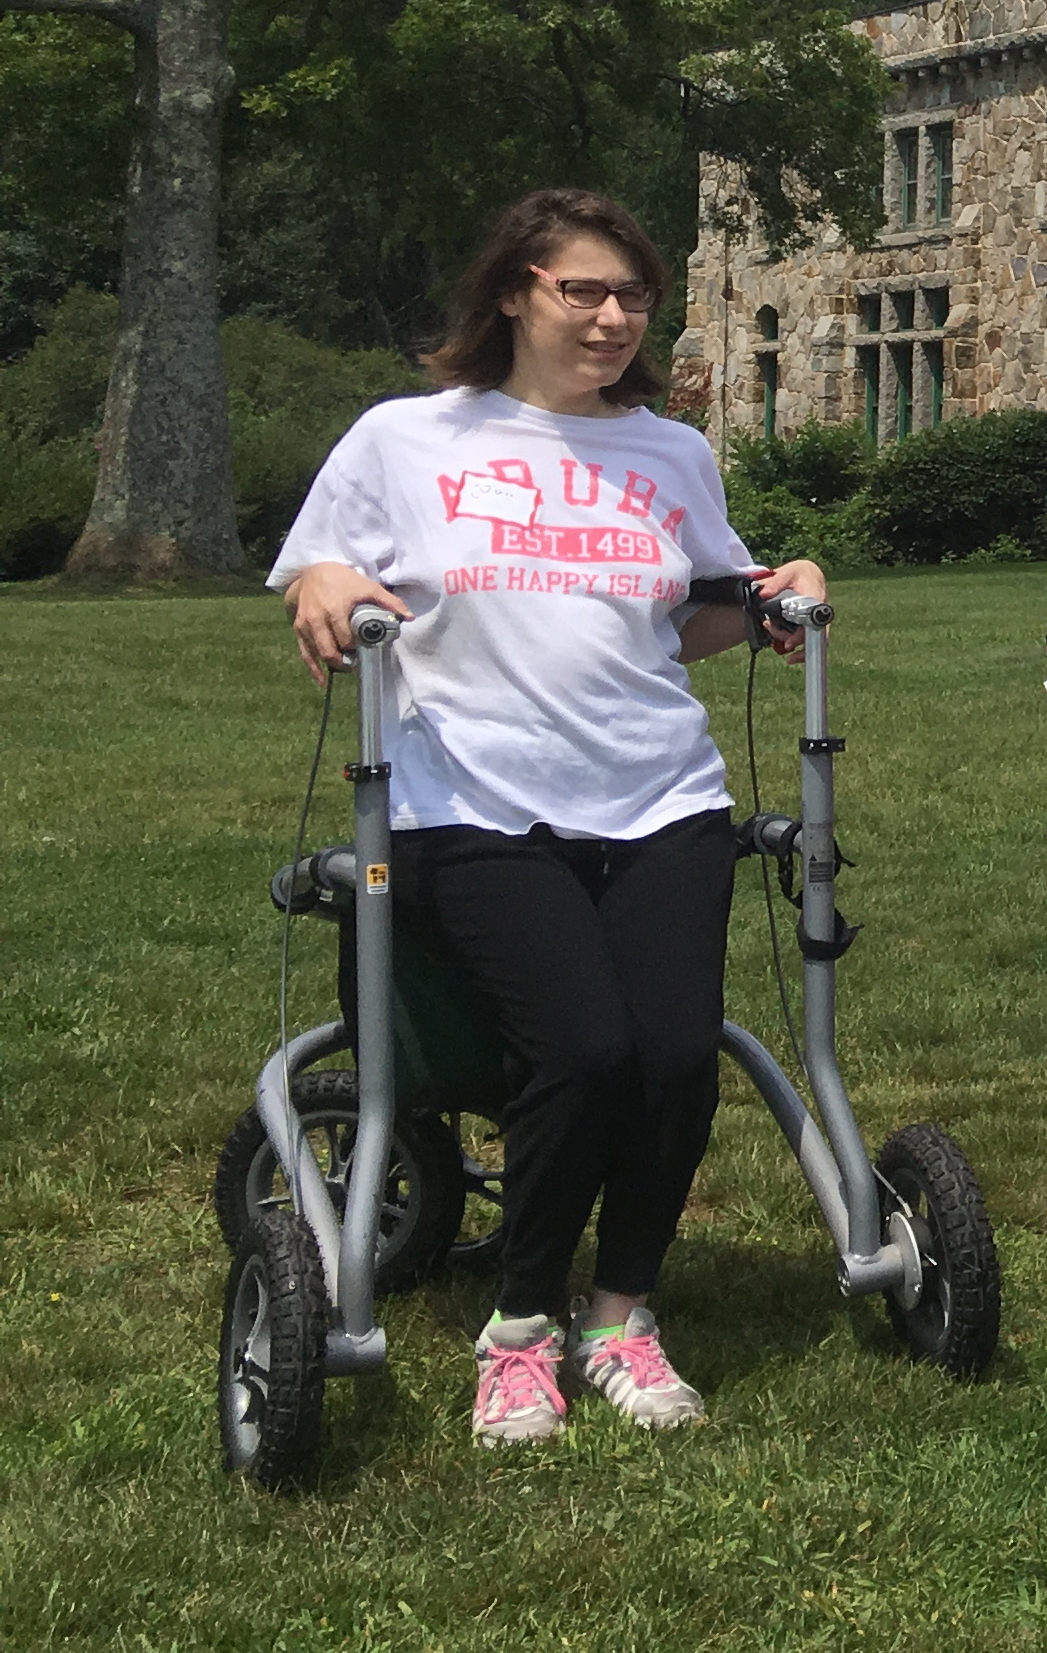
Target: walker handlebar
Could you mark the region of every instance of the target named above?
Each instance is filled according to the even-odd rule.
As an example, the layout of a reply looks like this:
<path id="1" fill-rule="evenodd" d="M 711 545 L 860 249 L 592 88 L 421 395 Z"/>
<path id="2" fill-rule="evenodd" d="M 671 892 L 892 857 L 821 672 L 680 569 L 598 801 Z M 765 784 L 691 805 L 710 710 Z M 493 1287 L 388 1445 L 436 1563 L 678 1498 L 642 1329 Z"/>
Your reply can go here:
<path id="1" fill-rule="evenodd" d="M 742 607 L 748 620 L 747 632 L 750 644 L 754 649 L 765 646 L 771 641 L 761 623 L 770 620 L 793 629 L 824 630 L 834 618 L 832 606 L 823 600 L 803 596 L 788 589 L 771 598 L 761 598 L 758 581 L 750 577 L 730 576 L 711 580 L 696 580 L 691 583 L 688 597 L 694 602 Z"/>
<path id="2" fill-rule="evenodd" d="M 270 897 L 278 911 L 285 911 L 288 905 L 295 916 L 316 911 L 322 917 L 339 918 L 354 894 L 356 885 L 356 852 L 353 844 L 342 844 L 327 847 L 294 863 L 283 865 L 273 876 L 270 883 Z"/>
<path id="3" fill-rule="evenodd" d="M 400 621 L 398 616 L 375 603 L 360 603 L 352 611 L 350 618 L 350 628 L 354 647 L 376 647 L 395 640 L 399 636 Z"/>

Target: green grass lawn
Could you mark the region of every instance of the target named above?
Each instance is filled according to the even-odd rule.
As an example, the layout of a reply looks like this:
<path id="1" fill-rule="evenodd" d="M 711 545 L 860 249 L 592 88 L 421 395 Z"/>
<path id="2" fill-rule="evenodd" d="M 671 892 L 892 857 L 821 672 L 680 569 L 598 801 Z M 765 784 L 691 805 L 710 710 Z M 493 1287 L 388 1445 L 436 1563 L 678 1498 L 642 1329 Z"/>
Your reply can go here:
<path id="1" fill-rule="evenodd" d="M 221 1473 L 213 1389 L 225 1256 L 208 1203 L 216 1153 L 275 1038 L 279 924 L 267 900 L 268 875 L 289 853 L 321 704 L 271 597 L 68 599 L 27 589 L 3 597 L 3 1084 L 0 1101 L 0 1641 L 2 1653 L 189 1653 L 493 1653 L 521 1648 L 601 1653 L 1024 1652 L 1047 1647 L 1047 1536 L 1044 1510 L 1047 1226 L 1045 761 L 1047 568 L 843 579 L 832 643 L 832 730 L 848 737 L 837 771 L 841 845 L 858 864 L 840 889 L 843 912 L 866 927 L 840 970 L 840 1061 L 871 1146 L 902 1124 L 931 1118 L 955 1134 L 977 1166 L 998 1231 L 1005 1295 L 1001 1348 L 983 1383 L 959 1386 L 899 1355 L 878 1300 L 847 1304 L 836 1291 L 833 1252 L 800 1176 L 757 1099 L 733 1080 L 656 1304 L 670 1355 L 708 1396 L 707 1426 L 651 1440 L 587 1400 L 557 1447 L 483 1455 L 468 1444 L 473 1336 L 486 1316 L 490 1283 L 452 1275 L 381 1305 L 392 1357 L 380 1376 L 329 1384 L 322 1473 L 307 1494 L 276 1499 Z M 733 929 L 729 1014 L 784 1051 L 756 866 L 743 864 Z M 765 805 L 795 807 L 802 676 L 765 657 L 758 665 L 757 724 Z M 335 1013 L 331 927 L 303 922 L 294 933 L 290 1022 L 308 1026 Z M 746 812 L 742 653 L 696 669 Z M 342 683 L 310 832 L 312 844 L 345 838 L 350 798 L 339 771 L 353 744 L 348 692 Z"/>

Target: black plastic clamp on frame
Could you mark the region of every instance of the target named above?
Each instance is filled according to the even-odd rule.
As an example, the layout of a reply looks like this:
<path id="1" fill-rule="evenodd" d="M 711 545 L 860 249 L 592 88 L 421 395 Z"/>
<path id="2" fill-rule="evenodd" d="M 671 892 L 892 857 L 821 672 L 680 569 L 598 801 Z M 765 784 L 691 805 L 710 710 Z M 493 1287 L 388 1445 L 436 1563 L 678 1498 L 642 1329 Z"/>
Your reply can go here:
<path id="1" fill-rule="evenodd" d="M 353 783 L 371 781 L 390 778 L 391 772 L 391 764 L 383 763 L 376 765 L 366 765 L 358 763 L 347 763 L 344 768 L 343 775 L 346 780 Z"/>
<path id="2" fill-rule="evenodd" d="M 847 951 L 863 927 L 862 925 L 849 925 L 838 909 L 834 909 L 834 937 L 830 942 L 812 939 L 805 930 L 802 917 L 798 921 L 796 929 L 797 942 L 804 959 L 816 961 L 836 961 Z"/>

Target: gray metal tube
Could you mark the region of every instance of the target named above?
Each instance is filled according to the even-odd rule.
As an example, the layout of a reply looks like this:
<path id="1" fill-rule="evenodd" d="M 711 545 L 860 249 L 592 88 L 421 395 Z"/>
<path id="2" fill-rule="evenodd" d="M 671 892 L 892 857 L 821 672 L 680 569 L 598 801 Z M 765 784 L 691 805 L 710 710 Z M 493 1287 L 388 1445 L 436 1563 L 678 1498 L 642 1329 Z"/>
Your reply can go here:
<path id="1" fill-rule="evenodd" d="M 880 1214 L 878 1193 L 870 1164 L 836 1061 L 834 1032 L 835 1014 L 835 964 L 831 961 L 804 960 L 804 982 L 805 1059 L 808 1076 L 843 1182 L 849 1217 L 847 1250 L 859 1257 L 870 1258 L 880 1248 Z"/>
<path id="2" fill-rule="evenodd" d="M 723 1024 L 720 1049 L 734 1059 L 752 1080 L 789 1144 L 826 1222 L 838 1253 L 838 1275 L 842 1291 L 851 1296 L 889 1290 L 902 1282 L 906 1265 L 898 1245 L 875 1243 L 870 1252 L 856 1253 L 849 1240 L 853 1224 L 848 1207 L 849 1198 L 838 1160 L 829 1149 L 807 1107 L 773 1057 L 749 1032 L 729 1022 Z"/>
<path id="3" fill-rule="evenodd" d="M 257 1110 L 290 1187 L 301 1187 L 302 1213 L 317 1238 L 330 1300 L 337 1303 L 337 1287 L 340 1225 L 310 1143 L 297 1124 L 297 1117 L 285 1099 L 283 1050 L 279 1049 L 269 1058 L 258 1079 L 256 1095 Z M 344 1022 L 332 1022 L 294 1037 L 286 1047 L 288 1077 L 292 1077 L 322 1058 L 348 1048 L 351 1042 Z"/>
<path id="4" fill-rule="evenodd" d="M 821 1210 L 839 1253 L 843 1253 L 848 1247 L 848 1212 L 842 1189 L 840 1171 L 808 1109 L 782 1069 L 766 1049 L 751 1033 L 725 1020 L 721 1037 L 721 1049 L 735 1060 L 751 1079 L 770 1110 L 787 1141 Z"/>
<path id="5" fill-rule="evenodd" d="M 814 940 L 832 942 L 835 931 L 835 866 L 833 757 L 831 752 L 801 750 L 801 772 L 803 860 L 803 918 L 805 932 Z M 807 631 L 805 690 L 806 708 L 805 733 L 808 741 L 823 741 L 828 737 L 826 636 L 823 631 Z"/>
<path id="6" fill-rule="evenodd" d="M 825 738 L 828 734 L 827 685 L 827 632 L 823 629 L 807 626 L 805 638 L 805 732 L 809 738 Z"/>
<path id="7" fill-rule="evenodd" d="M 837 1066 L 835 1023 L 835 960 L 804 959 L 804 1037 L 806 1070 L 843 1180 L 849 1217 L 847 1250 L 858 1257 L 872 1257 L 880 1248 L 879 1202 L 871 1167 Z M 803 928 L 810 941 L 832 943 L 835 938 L 835 824 L 832 751 L 801 751 L 803 842 Z M 805 700 L 807 741 L 825 741 L 829 735 L 827 696 L 827 636 L 823 630 L 807 629 L 806 642 Z"/>
<path id="8" fill-rule="evenodd" d="M 362 632 L 363 623 L 376 623 L 358 610 L 353 619 L 359 622 L 360 749 L 361 771 L 356 784 L 356 913 L 359 1119 L 339 1253 L 337 1302 L 348 1339 L 369 1342 L 374 1339 L 374 1272 L 380 1218 L 385 1189 L 395 1104 L 392 1002 L 392 904 L 390 866 L 389 779 L 381 760 L 382 644 L 399 629 L 389 614 L 382 617 L 393 624 L 371 643 Z"/>

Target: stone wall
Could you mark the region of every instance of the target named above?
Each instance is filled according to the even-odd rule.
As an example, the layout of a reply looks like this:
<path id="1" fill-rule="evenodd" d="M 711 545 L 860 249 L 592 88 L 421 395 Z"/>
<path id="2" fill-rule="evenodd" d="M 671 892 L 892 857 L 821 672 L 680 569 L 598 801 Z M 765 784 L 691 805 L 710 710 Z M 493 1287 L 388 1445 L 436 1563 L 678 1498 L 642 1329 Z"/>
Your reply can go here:
<path id="1" fill-rule="evenodd" d="M 851 25 L 867 35 L 895 81 L 884 119 L 885 229 L 873 251 L 855 254 L 831 225 L 808 252 L 771 265 L 755 233 L 745 245 L 705 233 L 689 262 L 687 326 L 675 349 L 674 401 L 707 410 L 710 438 L 723 450 L 732 427 L 758 433 L 771 424 L 778 435 L 791 436 L 810 415 L 825 421 L 866 419 L 882 440 L 946 417 L 1012 407 L 1047 407 L 1047 0 L 1005 0 L 969 6 L 954 0 L 933 0 L 928 4 L 872 14 Z M 707 202 L 735 182 L 711 158 L 703 165 L 700 198 Z M 951 210 L 941 212 L 945 156 L 951 156 Z"/>

